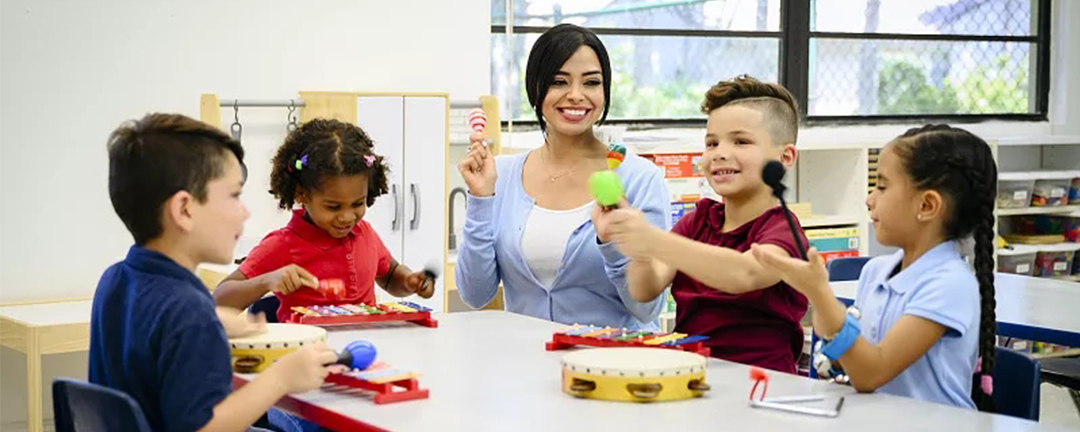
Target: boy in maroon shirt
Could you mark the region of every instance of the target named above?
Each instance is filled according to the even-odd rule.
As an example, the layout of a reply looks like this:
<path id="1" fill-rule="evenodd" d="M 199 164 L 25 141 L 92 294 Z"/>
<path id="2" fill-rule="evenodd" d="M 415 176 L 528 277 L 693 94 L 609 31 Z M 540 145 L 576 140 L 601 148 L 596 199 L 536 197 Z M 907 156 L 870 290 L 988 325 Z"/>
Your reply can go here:
<path id="1" fill-rule="evenodd" d="M 627 276 L 630 291 L 636 301 L 648 301 L 663 294 L 669 283 L 677 306 L 675 332 L 708 336 L 713 357 L 795 374 L 804 336 L 800 321 L 807 311 L 808 299 L 781 281 L 779 274 L 767 272 L 750 253 L 751 244 L 778 249 L 795 258 L 800 255 L 782 210 L 762 176 L 764 163 L 777 159 L 789 170 L 796 161 L 797 111 L 792 95 L 780 85 L 760 82 L 751 77 L 743 76 L 716 84 L 707 93 L 701 110 L 708 115 L 705 149 L 699 165 L 715 192 L 724 198 L 723 204 L 705 198 L 697 203 L 696 209 L 678 222 L 669 234 L 648 224 L 638 210 L 622 206 L 601 216 L 596 227 L 602 241 L 613 241 L 618 249 L 632 260 Z M 808 244 L 801 227 L 797 228 L 803 244 Z"/>

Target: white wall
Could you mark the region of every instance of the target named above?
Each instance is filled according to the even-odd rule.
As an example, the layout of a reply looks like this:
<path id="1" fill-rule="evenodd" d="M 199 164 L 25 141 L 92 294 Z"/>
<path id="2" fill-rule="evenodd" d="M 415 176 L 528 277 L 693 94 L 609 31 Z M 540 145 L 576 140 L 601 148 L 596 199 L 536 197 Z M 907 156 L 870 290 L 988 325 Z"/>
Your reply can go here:
<path id="1" fill-rule="evenodd" d="M 469 99 L 490 92 L 488 1 L 403 0 L 235 1 L 190 0 L 181 2 L 133 0 L 83 2 L 4 0 L 0 12 L 0 95 L 0 301 L 5 302 L 91 295 L 103 268 L 123 257 L 131 240 L 111 208 L 107 193 L 107 159 L 104 146 L 108 133 L 122 121 L 153 111 L 180 112 L 197 118 L 200 93 L 216 93 L 225 98 L 291 98 L 301 90 L 448 91 L 453 99 Z M 252 214 L 240 249 L 248 248 L 266 232 L 283 224 L 288 216 L 277 212 L 267 192 L 269 158 L 284 133 L 284 109 L 241 110 L 251 179 L 244 192 Z M 232 110 L 223 110 L 224 124 L 231 122 Z"/>

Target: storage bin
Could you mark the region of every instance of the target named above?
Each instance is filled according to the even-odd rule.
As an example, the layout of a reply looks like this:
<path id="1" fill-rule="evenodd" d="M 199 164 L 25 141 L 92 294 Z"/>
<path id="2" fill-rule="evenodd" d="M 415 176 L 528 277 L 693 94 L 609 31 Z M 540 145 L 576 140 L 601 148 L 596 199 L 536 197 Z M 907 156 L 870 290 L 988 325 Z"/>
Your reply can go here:
<path id="1" fill-rule="evenodd" d="M 1036 247 L 1025 245 L 1012 245 L 1011 249 L 1007 248 L 998 250 L 998 260 L 997 271 L 1000 273 L 1005 273 L 1029 276 L 1032 276 L 1034 272 L 1035 262 L 1038 251 Z"/>
<path id="2" fill-rule="evenodd" d="M 1060 243 L 1062 244 L 1038 246 L 1038 252 L 1036 256 L 1034 270 L 1034 276 L 1047 277 L 1054 277 L 1067 276 L 1071 274 L 1076 251 L 1080 249 L 1080 243 Z"/>
<path id="3" fill-rule="evenodd" d="M 999 181 L 997 199 L 997 208 L 1021 208 L 1028 207 L 1031 202 L 1033 188 L 1036 180 L 1003 180 Z"/>
<path id="4" fill-rule="evenodd" d="M 1071 179 L 1041 179 L 1035 181 L 1032 192 L 1031 206 L 1035 207 L 1044 206 L 1062 206 L 1067 204 L 1069 191 L 1071 187 Z"/>

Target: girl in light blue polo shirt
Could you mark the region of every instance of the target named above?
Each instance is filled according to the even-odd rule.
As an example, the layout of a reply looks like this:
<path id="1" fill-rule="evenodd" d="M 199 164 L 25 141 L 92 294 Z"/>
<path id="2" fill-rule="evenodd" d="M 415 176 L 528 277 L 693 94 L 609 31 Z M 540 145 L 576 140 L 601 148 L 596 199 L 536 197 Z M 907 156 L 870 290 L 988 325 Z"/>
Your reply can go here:
<path id="1" fill-rule="evenodd" d="M 808 262 L 771 254 L 766 249 L 754 248 L 759 261 L 779 272 L 787 283 L 807 295 L 813 307 L 814 331 L 826 342 L 814 362 L 818 370 L 828 372 L 839 360 L 852 385 L 861 392 L 879 391 L 966 408 L 991 409 L 995 316 L 993 261 L 993 212 L 998 174 L 989 146 L 980 138 L 964 130 L 942 125 L 927 126 L 910 130 L 886 146 L 879 157 L 877 188 L 866 198 L 877 238 L 882 244 L 901 248 L 896 254 L 874 258 L 862 269 L 854 309 L 847 311 L 833 296 L 824 264 L 813 249 Z M 975 243 L 974 273 L 961 255 L 958 240 L 974 235 Z M 976 392 L 972 392 L 974 373 L 980 373 Z"/>

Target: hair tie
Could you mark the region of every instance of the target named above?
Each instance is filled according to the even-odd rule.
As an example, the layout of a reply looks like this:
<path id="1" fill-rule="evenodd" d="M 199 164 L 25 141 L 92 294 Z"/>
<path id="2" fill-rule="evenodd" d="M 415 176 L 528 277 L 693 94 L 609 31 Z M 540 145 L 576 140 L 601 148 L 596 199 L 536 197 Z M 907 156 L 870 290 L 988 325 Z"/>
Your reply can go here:
<path id="1" fill-rule="evenodd" d="M 296 160 L 294 164 L 296 170 L 302 170 L 305 165 L 307 164 L 308 160 L 308 156 L 309 155 L 305 154 L 304 155 Z"/>
<path id="2" fill-rule="evenodd" d="M 981 388 L 986 395 L 993 395 L 993 376 L 989 374 L 982 374 L 981 377 Z"/>
<path id="3" fill-rule="evenodd" d="M 376 159 L 376 157 L 372 155 L 366 155 L 364 157 L 367 167 L 371 168 L 373 165 Z"/>

